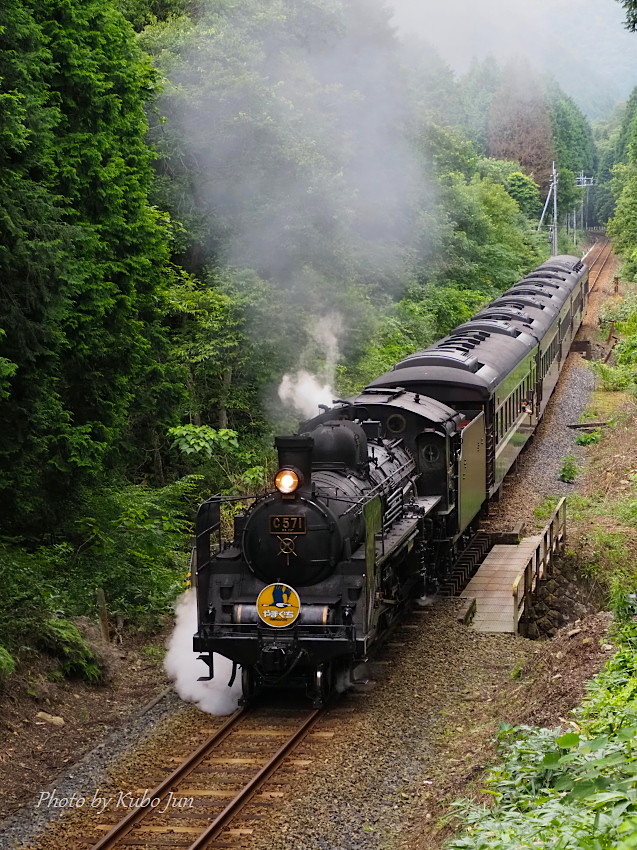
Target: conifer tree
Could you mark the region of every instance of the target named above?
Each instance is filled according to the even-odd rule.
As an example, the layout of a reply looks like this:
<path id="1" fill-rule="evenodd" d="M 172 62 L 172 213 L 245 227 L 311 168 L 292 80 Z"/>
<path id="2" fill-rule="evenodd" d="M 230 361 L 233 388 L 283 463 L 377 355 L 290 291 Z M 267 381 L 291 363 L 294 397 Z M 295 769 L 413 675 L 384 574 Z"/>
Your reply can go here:
<path id="1" fill-rule="evenodd" d="M 37 513 L 39 525 L 56 522 L 68 499 L 85 483 L 96 479 L 106 463 L 115 463 L 139 395 L 160 378 L 152 360 L 162 357 L 163 340 L 157 321 L 163 308 L 161 293 L 168 255 L 167 238 L 159 214 L 148 204 L 152 154 L 145 140 L 147 125 L 143 106 L 153 91 L 154 77 L 149 62 L 137 47 L 131 27 L 110 0 L 9 0 L 0 9 L 0 97 L 5 107 L 0 113 L 0 163 L 7 178 L 0 190 L 0 267 L 2 294 L 0 301 L 0 390 L 0 497 L 15 517 Z"/>

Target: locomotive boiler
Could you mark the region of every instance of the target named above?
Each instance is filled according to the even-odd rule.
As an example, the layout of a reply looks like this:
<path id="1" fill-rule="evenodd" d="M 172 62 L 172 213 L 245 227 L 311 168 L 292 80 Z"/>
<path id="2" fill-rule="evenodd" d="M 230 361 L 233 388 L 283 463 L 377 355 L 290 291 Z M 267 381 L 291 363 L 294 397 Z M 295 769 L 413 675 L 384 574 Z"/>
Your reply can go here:
<path id="1" fill-rule="evenodd" d="M 214 652 L 233 661 L 233 680 L 240 667 L 245 701 L 267 686 L 302 686 L 317 705 L 324 701 L 339 680 L 346 684 L 355 666 L 366 659 L 371 647 L 404 610 L 409 599 L 435 589 L 448 574 L 489 499 L 493 497 L 542 416 L 586 307 L 588 270 L 577 257 L 557 257 L 540 266 L 469 321 L 426 350 L 410 355 L 356 396 L 300 425 L 298 434 L 277 438 L 278 467 L 273 490 L 255 499 L 250 507 L 235 517 L 232 541 L 220 540 L 220 496 L 203 503 L 197 517 L 196 581 L 198 628 L 193 645 L 214 675 Z"/>

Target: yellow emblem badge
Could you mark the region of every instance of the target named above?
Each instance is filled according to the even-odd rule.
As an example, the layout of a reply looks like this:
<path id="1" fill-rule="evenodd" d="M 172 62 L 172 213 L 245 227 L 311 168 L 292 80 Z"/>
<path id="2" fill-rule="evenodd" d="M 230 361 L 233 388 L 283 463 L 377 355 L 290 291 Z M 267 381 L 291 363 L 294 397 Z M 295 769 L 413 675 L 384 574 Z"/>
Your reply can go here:
<path id="1" fill-rule="evenodd" d="M 291 586 L 281 583 L 267 585 L 258 595 L 256 604 L 258 615 L 263 622 L 272 627 L 280 628 L 293 624 L 299 616 L 301 605 L 298 593 Z"/>

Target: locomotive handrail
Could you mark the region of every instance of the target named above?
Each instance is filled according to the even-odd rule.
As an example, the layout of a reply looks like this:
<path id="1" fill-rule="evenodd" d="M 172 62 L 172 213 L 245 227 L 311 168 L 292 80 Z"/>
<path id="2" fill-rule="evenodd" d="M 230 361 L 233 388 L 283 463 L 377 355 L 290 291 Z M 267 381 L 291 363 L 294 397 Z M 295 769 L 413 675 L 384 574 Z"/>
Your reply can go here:
<path id="1" fill-rule="evenodd" d="M 381 482 L 371 489 L 365 492 L 364 496 L 360 497 L 356 502 L 352 502 L 350 506 L 344 514 L 346 515 L 355 508 L 363 505 L 376 495 L 382 492 L 386 489 L 388 484 L 392 484 L 395 477 L 405 472 L 408 468 L 415 469 L 415 462 L 410 457 L 410 460 L 396 469 Z"/>
<path id="2" fill-rule="evenodd" d="M 566 498 L 562 497 L 556 506 L 547 524 L 541 533 L 541 539 L 535 549 L 530 555 L 522 571 L 516 578 L 512 586 L 513 602 L 513 632 L 517 634 L 520 619 L 524 615 L 529 597 L 535 590 L 539 581 L 548 577 L 554 557 L 563 551 L 566 528 Z"/>

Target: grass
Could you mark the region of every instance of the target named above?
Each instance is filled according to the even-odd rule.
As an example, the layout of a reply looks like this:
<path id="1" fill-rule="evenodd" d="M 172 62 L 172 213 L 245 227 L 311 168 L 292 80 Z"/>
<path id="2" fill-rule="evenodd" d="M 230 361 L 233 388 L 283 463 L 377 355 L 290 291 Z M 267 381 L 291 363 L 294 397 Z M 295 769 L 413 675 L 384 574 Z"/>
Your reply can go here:
<path id="1" fill-rule="evenodd" d="M 629 405 L 632 399 L 629 393 L 621 392 L 612 392 L 596 389 L 592 393 L 588 404 L 580 416 L 579 423 L 584 424 L 591 422 L 603 421 L 605 422 L 612 419 Z"/>
<path id="2" fill-rule="evenodd" d="M 150 660 L 160 663 L 162 662 L 166 653 L 165 647 L 151 644 L 142 646 L 141 654 Z"/>
<path id="3" fill-rule="evenodd" d="M 542 503 L 535 508 L 533 512 L 535 517 L 540 520 L 546 520 L 550 518 L 559 501 L 559 497 L 555 496 L 545 497 Z"/>

